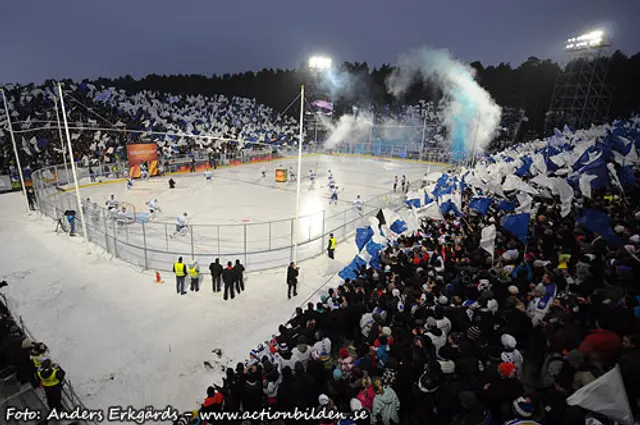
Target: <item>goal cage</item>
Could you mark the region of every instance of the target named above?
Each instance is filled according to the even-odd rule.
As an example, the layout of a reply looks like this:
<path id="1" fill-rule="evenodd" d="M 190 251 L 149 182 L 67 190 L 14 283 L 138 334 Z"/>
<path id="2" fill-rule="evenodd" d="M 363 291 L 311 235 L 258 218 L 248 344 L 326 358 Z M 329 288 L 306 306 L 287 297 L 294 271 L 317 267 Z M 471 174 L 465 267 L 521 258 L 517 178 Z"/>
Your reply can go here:
<path id="1" fill-rule="evenodd" d="M 123 224 L 133 224 L 137 222 L 138 220 L 138 214 L 135 205 L 131 203 L 127 202 L 120 202 L 120 208 L 125 208 L 126 210 L 126 215 L 123 220 Z"/>

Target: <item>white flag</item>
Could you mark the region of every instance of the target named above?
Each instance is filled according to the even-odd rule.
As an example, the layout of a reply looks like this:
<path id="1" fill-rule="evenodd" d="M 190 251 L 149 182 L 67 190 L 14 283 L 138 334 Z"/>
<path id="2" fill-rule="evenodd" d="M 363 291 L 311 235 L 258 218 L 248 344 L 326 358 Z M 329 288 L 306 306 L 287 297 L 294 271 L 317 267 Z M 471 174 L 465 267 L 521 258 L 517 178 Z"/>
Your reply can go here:
<path id="1" fill-rule="evenodd" d="M 633 425 L 634 423 L 631 411 L 618 365 L 615 368 L 581 388 L 572 395 L 566 399 L 567 404 L 572 406 L 577 405 L 585 409 L 602 414 L 625 425 Z"/>
<path id="2" fill-rule="evenodd" d="M 488 252 L 493 258 L 495 250 L 496 226 L 493 224 L 483 228 L 481 232 L 481 240 L 480 244 L 481 248 Z"/>
<path id="3" fill-rule="evenodd" d="M 444 218 L 441 213 L 439 205 L 435 202 L 431 202 L 431 203 L 423 207 L 416 210 L 416 215 L 421 218 L 429 218 L 437 220 L 443 220 Z"/>

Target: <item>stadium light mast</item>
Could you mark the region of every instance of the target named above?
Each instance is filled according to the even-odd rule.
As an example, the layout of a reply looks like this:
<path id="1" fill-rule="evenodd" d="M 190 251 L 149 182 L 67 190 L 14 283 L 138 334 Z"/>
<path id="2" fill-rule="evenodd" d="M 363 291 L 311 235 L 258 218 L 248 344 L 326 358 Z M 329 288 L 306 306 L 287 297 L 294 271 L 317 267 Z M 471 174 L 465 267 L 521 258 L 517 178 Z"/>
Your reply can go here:
<path id="1" fill-rule="evenodd" d="M 17 167 L 21 185 L 27 209 L 28 214 L 32 213 L 29 205 L 23 174 L 14 135 L 6 97 L 5 91 L 0 87 L 0 95 L 2 95 L 5 110 L 8 122 L 7 124 L 11 139 Z"/>
<path id="2" fill-rule="evenodd" d="M 74 182 L 75 190 L 77 201 L 77 206 L 80 216 L 84 236 L 85 244 L 89 254 L 89 243 L 86 223 L 82 207 L 82 203 L 79 190 L 77 175 L 71 141 L 63 95 L 62 84 L 58 82 L 58 89 L 63 119 L 67 141 L 67 144 Z"/>
<path id="3" fill-rule="evenodd" d="M 67 185 L 69 181 L 69 175 L 67 163 L 67 151 L 62 133 L 62 129 L 60 121 L 58 105 L 57 99 L 54 98 L 56 116 L 59 135 L 63 157 Z"/>
<path id="4" fill-rule="evenodd" d="M 294 235 L 294 243 L 293 262 L 297 263 L 298 255 L 299 231 L 300 201 L 302 160 L 302 149 L 304 134 L 304 120 L 305 90 L 304 85 L 301 85 L 300 100 L 300 121 L 298 155 L 298 162 L 296 183 L 296 213 Z M 308 62 L 308 66 L 311 71 L 318 72 L 324 72 L 328 70 L 332 67 L 332 59 L 326 56 L 312 56 Z"/>

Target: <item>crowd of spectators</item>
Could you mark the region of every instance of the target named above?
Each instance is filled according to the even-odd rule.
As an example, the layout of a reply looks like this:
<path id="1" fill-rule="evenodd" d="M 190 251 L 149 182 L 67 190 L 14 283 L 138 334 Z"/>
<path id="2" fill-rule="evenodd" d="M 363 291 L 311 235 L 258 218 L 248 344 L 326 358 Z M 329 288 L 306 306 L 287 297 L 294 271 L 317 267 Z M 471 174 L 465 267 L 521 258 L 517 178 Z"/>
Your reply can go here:
<path id="1" fill-rule="evenodd" d="M 484 215 L 468 208 L 475 191 L 470 187 L 463 188 L 461 215 L 452 211 L 440 219 L 422 219 L 419 228 L 389 240 L 379 254 L 380 268 L 361 266 L 355 279 L 346 279 L 306 307 L 296 309 L 294 318 L 279 326 L 277 335 L 251 352 L 249 360 L 227 370 L 222 384 L 209 387 L 201 411 L 238 412 L 269 407 L 280 412 L 296 409 L 333 409 L 346 413 L 365 409 L 370 419 L 355 422 L 383 425 L 399 424 L 484 425 L 509 423 L 530 424 L 610 424 L 624 415 L 624 408 L 615 408 L 595 392 L 587 397 L 595 412 L 567 403 L 567 398 L 610 371 L 619 370 L 625 387 L 612 398 L 628 401 L 632 414 L 640 415 L 640 289 L 636 278 L 640 265 L 637 253 L 640 249 L 640 189 L 634 184 L 619 186 L 612 184 L 576 194 L 571 210 L 567 211 L 564 197 L 536 194 L 525 241 L 500 225 L 509 213 L 495 202 Z M 611 234 L 595 234 L 577 220 L 586 209 L 602 211 L 611 219 Z M 493 250 L 482 244 L 482 229 L 492 224 L 498 229 Z M 614 154 L 597 144 L 591 148 L 613 163 Z M 353 424 L 353 419 L 323 420 L 319 423 Z M 507 195 L 516 204 L 522 198 L 517 190 Z M 610 129 L 603 133 L 603 143 L 613 140 Z M 582 134 L 573 137 L 583 144 Z M 609 410 L 596 408 L 607 404 Z M 624 244 L 612 244 L 613 238 Z M 582 167 L 580 159 L 573 165 Z"/>
<path id="2" fill-rule="evenodd" d="M 165 158 L 188 154 L 196 150 L 224 154 L 258 144 L 289 145 L 298 139 L 298 127 L 294 118 L 280 115 L 269 107 L 247 98 L 218 96 L 181 96 L 145 91 L 132 94 L 112 88 L 98 88 L 90 84 L 66 84 L 64 88 L 68 119 L 76 158 L 87 163 L 113 162 L 126 158 L 126 143 L 155 140 Z M 5 86 L 18 146 L 24 166 L 38 167 L 62 162 L 62 152 L 55 108 L 57 92 L 52 86 Z M 8 131 L 0 130 L 2 167 L 5 171 L 13 161 Z M 6 129 L 6 118 L 2 115 L 0 126 Z"/>

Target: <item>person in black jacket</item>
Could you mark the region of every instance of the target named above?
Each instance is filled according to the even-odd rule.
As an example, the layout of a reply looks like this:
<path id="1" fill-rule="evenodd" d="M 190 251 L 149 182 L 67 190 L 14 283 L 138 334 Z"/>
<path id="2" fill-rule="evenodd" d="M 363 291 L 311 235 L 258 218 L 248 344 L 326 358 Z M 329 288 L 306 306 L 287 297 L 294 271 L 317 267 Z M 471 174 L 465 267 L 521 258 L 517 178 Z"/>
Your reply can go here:
<path id="1" fill-rule="evenodd" d="M 292 296 L 291 293 L 293 289 L 293 296 L 297 296 L 297 278 L 299 274 L 299 270 L 293 261 L 291 262 L 287 270 L 286 280 L 288 287 L 288 299 L 291 299 Z"/>
<path id="2" fill-rule="evenodd" d="M 221 291 L 221 279 L 223 268 L 220 263 L 220 259 L 216 257 L 215 262 L 210 264 L 209 268 L 212 278 L 212 289 L 214 293 Z"/>
<path id="3" fill-rule="evenodd" d="M 235 299 L 234 287 L 235 279 L 236 281 L 235 275 L 235 271 L 233 270 L 232 263 L 229 261 L 226 268 L 222 271 L 222 279 L 224 283 L 224 294 L 223 299 L 227 300 L 229 296 L 229 291 L 231 299 Z"/>
<path id="4" fill-rule="evenodd" d="M 236 288 L 235 289 L 238 294 L 245 290 L 244 283 L 243 279 L 244 279 L 243 273 L 245 269 L 245 267 L 241 264 L 239 259 L 236 259 L 235 265 L 233 269 L 235 273 L 236 282 L 235 283 Z"/>

